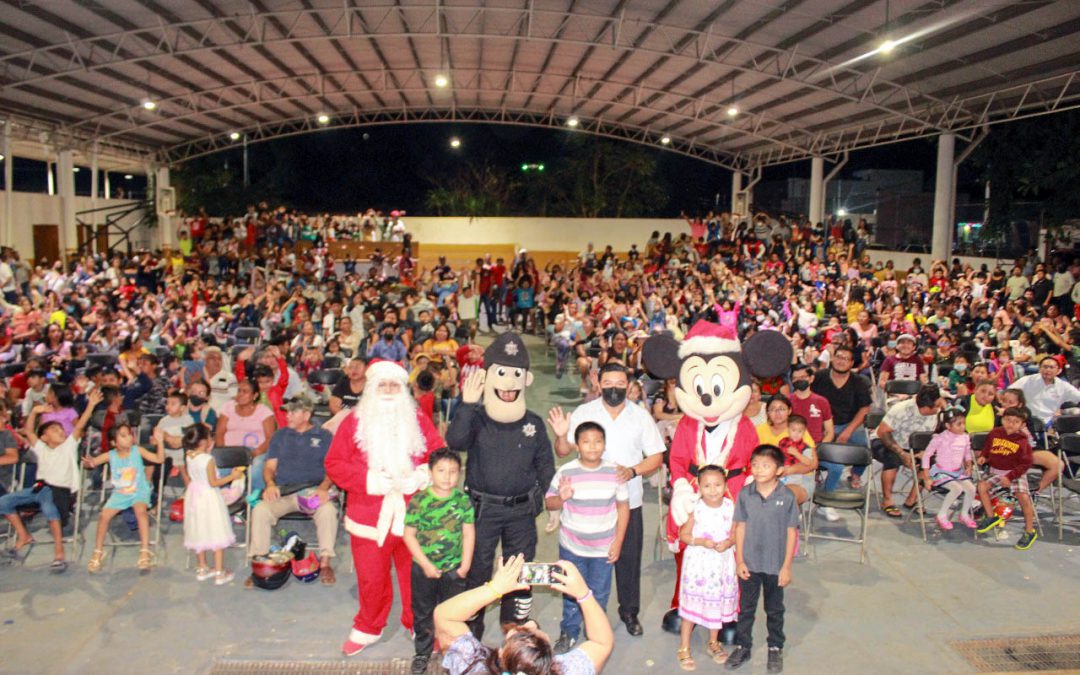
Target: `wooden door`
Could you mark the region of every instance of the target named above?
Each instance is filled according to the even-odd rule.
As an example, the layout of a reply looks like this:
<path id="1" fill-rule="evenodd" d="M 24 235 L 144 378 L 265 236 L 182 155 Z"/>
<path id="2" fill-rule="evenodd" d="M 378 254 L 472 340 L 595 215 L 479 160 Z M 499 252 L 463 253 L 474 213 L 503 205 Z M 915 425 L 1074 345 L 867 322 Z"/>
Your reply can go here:
<path id="1" fill-rule="evenodd" d="M 34 263 L 44 259 L 50 263 L 54 262 L 60 258 L 59 231 L 59 225 L 53 224 L 35 224 L 33 227 Z"/>

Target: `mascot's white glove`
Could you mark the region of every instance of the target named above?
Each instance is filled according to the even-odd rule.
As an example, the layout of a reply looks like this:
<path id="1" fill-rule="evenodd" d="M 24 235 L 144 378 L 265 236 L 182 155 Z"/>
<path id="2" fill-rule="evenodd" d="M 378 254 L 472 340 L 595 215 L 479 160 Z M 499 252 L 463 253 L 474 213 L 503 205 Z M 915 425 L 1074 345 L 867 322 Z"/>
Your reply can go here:
<path id="1" fill-rule="evenodd" d="M 690 484 L 685 478 L 680 478 L 673 483 L 672 488 L 672 494 L 670 500 L 670 512 L 676 525 L 681 527 L 688 519 L 698 500 L 699 496 Z"/>
<path id="2" fill-rule="evenodd" d="M 425 464 L 418 467 L 409 475 L 402 480 L 401 485 L 401 492 L 406 495 L 414 493 L 427 488 L 432 481 L 429 466 Z"/>
<path id="3" fill-rule="evenodd" d="M 386 495 L 394 488 L 394 480 L 384 471 L 368 471 L 366 483 L 366 490 L 369 495 Z"/>

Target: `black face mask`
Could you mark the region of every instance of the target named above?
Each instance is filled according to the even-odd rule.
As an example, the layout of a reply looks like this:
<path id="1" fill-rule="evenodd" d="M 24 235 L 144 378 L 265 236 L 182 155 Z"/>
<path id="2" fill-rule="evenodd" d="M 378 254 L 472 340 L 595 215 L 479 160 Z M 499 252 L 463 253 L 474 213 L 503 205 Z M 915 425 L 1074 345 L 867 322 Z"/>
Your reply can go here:
<path id="1" fill-rule="evenodd" d="M 627 388 L 606 387 L 602 389 L 602 397 L 605 404 L 612 407 L 616 407 L 621 405 L 625 402 L 627 394 Z"/>
<path id="2" fill-rule="evenodd" d="M 392 333 L 386 333 L 383 335 L 383 339 L 389 342 L 393 340 L 393 336 L 394 337 Z"/>
<path id="3" fill-rule="evenodd" d="M 208 399 L 202 397 L 194 396 L 189 396 L 189 401 L 193 406 L 198 407 L 204 405 Z"/>
<path id="4" fill-rule="evenodd" d="M 800 380 L 792 383 L 792 387 L 797 391 L 804 391 L 810 388 L 810 382 L 805 380 Z"/>

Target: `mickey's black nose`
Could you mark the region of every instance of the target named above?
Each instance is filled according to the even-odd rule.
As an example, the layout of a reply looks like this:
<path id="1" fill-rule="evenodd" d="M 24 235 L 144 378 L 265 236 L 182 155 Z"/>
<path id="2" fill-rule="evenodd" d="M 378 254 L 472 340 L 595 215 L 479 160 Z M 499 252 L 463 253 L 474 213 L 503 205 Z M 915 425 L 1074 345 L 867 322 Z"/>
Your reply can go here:
<path id="1" fill-rule="evenodd" d="M 711 405 L 712 397 L 710 394 L 702 394 L 700 398 L 703 404 L 703 405 L 707 407 Z"/>

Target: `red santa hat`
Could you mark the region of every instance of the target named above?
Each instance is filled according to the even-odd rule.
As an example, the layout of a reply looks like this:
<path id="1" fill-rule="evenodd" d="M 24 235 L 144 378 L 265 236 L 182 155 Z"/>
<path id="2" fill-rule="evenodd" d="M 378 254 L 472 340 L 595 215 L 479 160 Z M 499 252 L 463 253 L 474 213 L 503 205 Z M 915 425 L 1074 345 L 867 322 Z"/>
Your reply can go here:
<path id="1" fill-rule="evenodd" d="M 368 382 L 377 382 L 385 380 L 397 381 L 404 385 L 408 383 L 408 374 L 402 365 L 395 361 L 383 359 L 374 359 L 367 367 L 365 375 Z"/>
<path id="2" fill-rule="evenodd" d="M 678 355 L 681 360 L 692 354 L 712 354 L 726 352 L 741 352 L 741 345 L 733 330 L 729 327 L 706 321 L 702 319 L 693 325 L 679 347 Z"/>

